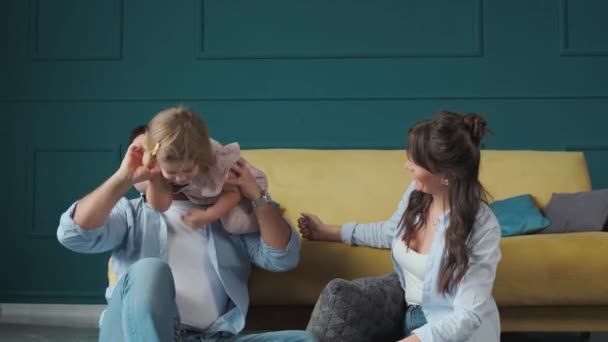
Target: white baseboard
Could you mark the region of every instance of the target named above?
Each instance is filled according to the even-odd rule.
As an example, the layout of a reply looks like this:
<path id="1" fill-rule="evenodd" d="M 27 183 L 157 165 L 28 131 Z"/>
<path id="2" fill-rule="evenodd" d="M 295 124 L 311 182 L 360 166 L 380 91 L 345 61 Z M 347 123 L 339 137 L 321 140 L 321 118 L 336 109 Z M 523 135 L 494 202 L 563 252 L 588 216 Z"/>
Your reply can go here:
<path id="1" fill-rule="evenodd" d="M 97 328 L 99 325 L 99 320 L 101 313 L 106 307 L 106 305 L 76 305 L 54 304 L 12 304 L 0 303 L 0 323 L 11 324 L 26 324 L 52 326 L 79 327 L 80 328 Z"/>

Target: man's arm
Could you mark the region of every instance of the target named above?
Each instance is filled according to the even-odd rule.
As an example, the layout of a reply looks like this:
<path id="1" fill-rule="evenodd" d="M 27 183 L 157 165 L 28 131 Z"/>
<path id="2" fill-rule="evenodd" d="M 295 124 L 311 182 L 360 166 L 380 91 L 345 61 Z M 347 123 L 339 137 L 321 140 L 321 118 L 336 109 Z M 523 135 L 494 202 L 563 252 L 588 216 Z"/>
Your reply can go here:
<path id="1" fill-rule="evenodd" d="M 260 229 L 261 236 L 265 243 L 274 248 L 284 250 L 288 244 L 292 233 L 292 228 L 281 214 L 280 210 L 272 206 L 271 202 L 255 207 L 254 210 Z M 261 193 L 259 194 L 257 198 L 261 197 Z"/>
<path id="2" fill-rule="evenodd" d="M 128 230 L 129 223 L 133 220 L 133 209 L 130 203 L 123 196 L 132 184 L 145 180 L 156 171 L 143 166 L 141 156 L 144 149 L 137 145 L 131 145 L 118 171 L 99 187 L 79 201 L 73 204 L 67 211 L 62 214 L 57 232 L 58 241 L 67 248 L 76 252 L 85 253 L 95 253 L 110 250 L 120 243 Z"/>
<path id="3" fill-rule="evenodd" d="M 59 225 L 57 231 L 57 238 L 60 244 L 72 251 L 80 253 L 98 253 L 112 250 L 121 244 L 129 230 L 132 229 L 132 223 L 134 219 L 134 207 L 132 202 L 122 197 L 112 209 L 105 221 L 100 225 L 91 229 L 85 229 L 75 222 L 73 218 L 75 210 L 80 203 L 76 202 L 61 215 Z"/>
<path id="4" fill-rule="evenodd" d="M 132 184 L 124 177 L 117 172 L 111 176 L 108 180 L 92 192 L 87 195 L 77 203 L 73 216 L 74 223 L 78 224 L 82 229 L 89 230 L 94 229 L 104 224 L 117 202 L 128 190 Z"/>
<path id="5" fill-rule="evenodd" d="M 137 144 L 132 144 L 127 151 L 119 169 L 105 182 L 99 187 L 79 201 L 73 214 L 74 222 L 83 229 L 93 229 L 102 225 L 107 219 L 112 209 L 121 197 L 136 183 L 148 179 L 154 173 L 159 172 L 143 165 L 143 148 Z"/>
<path id="6" fill-rule="evenodd" d="M 262 268 L 271 271 L 286 271 L 294 268 L 299 264 L 300 241 L 299 237 L 288 222 L 281 214 L 280 210 L 267 203 L 256 207 L 254 211 L 256 219 L 260 227 L 260 234 L 254 233 L 244 235 L 243 239 L 250 257 L 253 263 Z M 231 172 L 226 182 L 238 186 L 243 196 L 249 200 L 254 200 L 261 197 L 262 192 L 250 171 L 246 165 L 246 161 L 241 159 L 232 167 Z"/>
<path id="7" fill-rule="evenodd" d="M 260 227 L 261 236 L 264 242 L 275 249 L 285 249 L 289 242 L 292 232 L 291 226 L 287 222 L 278 209 L 273 207 L 270 202 L 254 208 L 254 212 Z M 261 198 L 262 191 L 249 170 L 246 165 L 246 161 L 241 158 L 231 169 L 231 173 L 225 182 L 238 186 L 241 192 L 242 196 L 251 201 Z"/>

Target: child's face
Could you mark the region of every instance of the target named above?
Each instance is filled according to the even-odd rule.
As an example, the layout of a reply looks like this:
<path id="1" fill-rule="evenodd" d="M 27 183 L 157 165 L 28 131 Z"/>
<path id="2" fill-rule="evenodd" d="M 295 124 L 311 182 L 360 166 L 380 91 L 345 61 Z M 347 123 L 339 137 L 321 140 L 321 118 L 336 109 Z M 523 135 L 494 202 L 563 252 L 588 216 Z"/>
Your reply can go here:
<path id="1" fill-rule="evenodd" d="M 190 183 L 193 178 L 199 174 L 199 166 L 192 162 L 184 162 L 182 163 L 164 163 L 161 166 L 161 171 L 164 178 L 175 184 L 180 185 L 184 185 Z"/>

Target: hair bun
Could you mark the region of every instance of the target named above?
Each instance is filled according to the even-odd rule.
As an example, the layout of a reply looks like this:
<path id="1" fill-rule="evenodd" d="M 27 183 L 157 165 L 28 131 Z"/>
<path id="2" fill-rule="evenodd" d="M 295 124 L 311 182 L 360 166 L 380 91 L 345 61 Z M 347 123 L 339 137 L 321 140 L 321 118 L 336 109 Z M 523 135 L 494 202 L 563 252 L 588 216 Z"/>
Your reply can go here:
<path id="1" fill-rule="evenodd" d="M 486 123 L 485 119 L 477 114 L 473 113 L 469 113 L 463 117 L 464 124 L 470 135 L 474 143 L 479 146 L 482 140 L 486 133 Z"/>

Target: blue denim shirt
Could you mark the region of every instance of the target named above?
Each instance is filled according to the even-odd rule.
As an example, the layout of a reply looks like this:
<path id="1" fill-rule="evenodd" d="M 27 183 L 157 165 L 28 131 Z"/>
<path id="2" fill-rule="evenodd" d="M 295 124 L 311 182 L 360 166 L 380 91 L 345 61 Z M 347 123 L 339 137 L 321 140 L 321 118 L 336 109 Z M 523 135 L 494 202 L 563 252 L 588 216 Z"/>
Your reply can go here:
<path id="1" fill-rule="evenodd" d="M 466 244 L 471 252 L 468 271 L 453 293 L 449 295 L 442 294 L 438 290 L 442 262 L 444 257 L 446 228 L 449 222 L 449 212 L 440 218 L 428 259 L 427 270 L 424 281 L 421 307 L 426 317 L 428 323 L 412 332 L 423 342 L 437 342 L 458 341 L 485 342 L 500 341 L 500 324 L 498 310 L 492 294 L 492 290 L 498 264 L 501 258 L 499 243 L 501 235 L 499 223 L 491 210 L 486 204 L 481 204 L 473 230 Z M 349 244 L 364 245 L 379 248 L 393 248 L 395 244 L 401 242 L 402 233 L 399 225 L 401 217 L 407 207 L 410 195 L 414 189 L 413 182 L 404 194 L 396 212 L 388 221 L 364 224 L 350 223 L 342 225 L 342 240 Z M 397 264 L 393 255 L 393 261 L 403 289 L 407 286 L 404 281 L 404 271 Z"/>
<path id="2" fill-rule="evenodd" d="M 141 198 L 130 200 L 120 199 L 103 225 L 97 228 L 89 230 L 82 229 L 72 219 L 77 203 L 72 204 L 68 210 L 62 214 L 57 232 L 58 239 L 61 244 L 72 251 L 82 253 L 96 253 L 112 251 L 112 270 L 120 279 L 132 264 L 142 258 L 155 257 L 167 261 L 167 226 L 162 214 L 152 208 Z M 234 336 L 243 330 L 249 304 L 248 282 L 252 263 L 263 269 L 271 271 L 285 271 L 295 268 L 299 261 L 300 242 L 299 235 L 292 231 L 289 243 L 284 250 L 276 249 L 265 243 L 259 232 L 241 235 L 230 235 L 217 221 L 204 228 L 208 243 L 207 249 L 213 265 L 218 274 L 231 301 L 225 313 L 207 329 L 206 333 L 226 333 Z M 106 291 L 106 298 L 109 303 L 115 284 L 111 284 Z"/>

